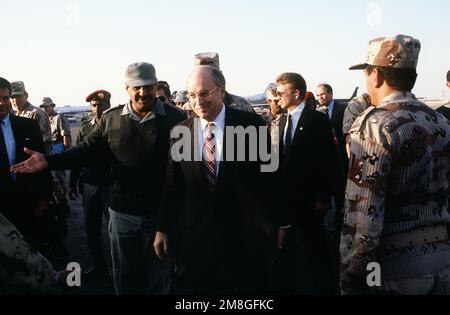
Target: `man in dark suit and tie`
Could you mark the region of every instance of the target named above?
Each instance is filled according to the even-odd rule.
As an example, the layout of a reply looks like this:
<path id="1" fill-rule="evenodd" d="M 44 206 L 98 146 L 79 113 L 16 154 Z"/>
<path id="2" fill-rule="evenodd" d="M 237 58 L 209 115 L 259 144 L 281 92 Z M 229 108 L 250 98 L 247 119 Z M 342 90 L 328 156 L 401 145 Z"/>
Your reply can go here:
<path id="1" fill-rule="evenodd" d="M 306 90 L 306 83 L 301 75 L 294 73 L 283 73 L 277 79 L 277 93 L 280 99 L 279 105 L 289 113 L 280 121 L 280 152 L 281 156 L 280 185 L 283 200 L 279 210 L 286 210 L 285 214 L 280 223 L 278 247 L 283 250 L 291 251 L 291 260 L 295 276 L 287 280 L 296 280 L 295 293 L 331 294 L 332 290 L 331 264 L 324 232 L 323 219 L 328 208 L 334 189 L 333 183 L 339 171 L 336 166 L 337 154 L 329 120 L 322 114 L 305 107 L 304 101 Z M 303 283 L 302 273 L 312 275 L 312 286 L 308 287 Z M 299 259 L 306 260 L 306 272 L 300 269 Z M 293 243 L 293 249 L 288 246 Z"/>
<path id="2" fill-rule="evenodd" d="M 32 175 L 11 174 L 10 167 L 16 163 L 24 161 L 28 158 L 24 151 L 24 146 L 40 152 L 45 152 L 45 149 L 40 128 L 36 121 L 29 119 L 15 116 L 11 114 L 11 108 L 10 98 L 12 90 L 10 83 L 5 78 L 0 78 L 0 196 L 3 214 L 19 229 L 34 247 L 41 247 L 44 240 L 38 222 L 38 220 L 43 218 L 47 211 L 49 202 L 51 195 L 51 180 L 49 172 L 42 172 Z"/>
<path id="3" fill-rule="evenodd" d="M 320 106 L 317 110 L 327 115 L 330 121 L 336 137 L 339 143 L 339 151 L 342 162 L 344 168 L 345 174 L 347 174 L 348 164 L 348 158 L 346 153 L 345 144 L 345 139 L 343 135 L 343 120 L 344 114 L 347 104 L 339 103 L 334 100 L 333 95 L 333 88 L 328 84 L 324 83 L 317 86 L 317 98 Z"/>
<path id="4" fill-rule="evenodd" d="M 172 133 L 185 130 L 185 136 L 172 139 L 167 176 L 160 214 L 160 222 L 154 245 L 157 255 L 163 260 L 173 249 L 175 253 L 178 283 L 175 288 L 176 293 L 199 294 L 249 294 L 264 293 L 267 287 L 268 250 L 275 239 L 268 209 L 269 202 L 264 191 L 267 175 L 261 172 L 261 163 L 259 158 L 251 159 L 251 155 L 257 152 L 260 137 L 264 137 L 271 142 L 266 127 L 265 132 L 250 134 L 265 124 L 257 114 L 236 110 L 224 105 L 223 99 L 225 94 L 225 78 L 219 69 L 209 66 L 198 66 L 191 74 L 188 81 L 188 89 L 190 102 L 198 118 L 192 118 L 175 127 Z M 191 152 L 181 159 L 174 156 L 174 149 L 181 139 L 186 142 Z M 249 134 L 244 132 L 230 133 L 236 127 L 243 127 Z M 245 147 L 238 147 L 239 140 L 245 140 Z M 242 158 L 241 161 L 236 158 L 243 153 Z M 172 240 L 178 234 L 177 241 Z"/>

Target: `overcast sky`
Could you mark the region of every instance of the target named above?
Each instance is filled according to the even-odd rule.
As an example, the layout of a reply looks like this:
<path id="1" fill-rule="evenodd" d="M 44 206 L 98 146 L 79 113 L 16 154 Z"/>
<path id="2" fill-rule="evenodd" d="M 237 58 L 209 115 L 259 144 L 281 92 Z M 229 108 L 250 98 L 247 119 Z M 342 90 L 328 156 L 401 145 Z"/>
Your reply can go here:
<path id="1" fill-rule="evenodd" d="M 146 61 L 155 64 L 158 79 L 169 81 L 172 90 L 184 89 L 186 79 L 193 66 L 193 55 L 199 52 L 216 51 L 220 56 L 221 67 L 227 80 L 227 89 L 232 93 L 246 96 L 259 93 L 279 74 L 286 71 L 301 73 L 307 81 L 309 89 L 315 92 L 316 84 L 328 81 L 334 88 L 336 97 L 349 97 L 357 85 L 364 91 L 364 74 L 360 71 L 348 71 L 348 67 L 363 60 L 369 40 L 376 37 L 406 34 L 418 38 L 423 44 L 418 68 L 419 76 L 415 91 L 416 95 L 440 99 L 446 90 L 445 76 L 450 67 L 450 0 L 400 0 L 378 1 L 348 0 L 344 1 L 260 0 L 237 1 L 199 0 L 192 1 L 158 0 L 134 0 L 120 1 L 110 0 L 84 1 L 45 0 L 37 1 L 16 0 L 2 2 L 0 23 L 3 41 L 0 62 L 0 76 L 12 81 L 21 80 L 25 82 L 32 103 L 37 105 L 43 96 L 51 96 L 57 105 L 83 105 L 86 95 L 97 89 L 106 89 L 112 93 L 114 105 L 128 100 L 123 81 L 125 67 L 134 61 Z"/>

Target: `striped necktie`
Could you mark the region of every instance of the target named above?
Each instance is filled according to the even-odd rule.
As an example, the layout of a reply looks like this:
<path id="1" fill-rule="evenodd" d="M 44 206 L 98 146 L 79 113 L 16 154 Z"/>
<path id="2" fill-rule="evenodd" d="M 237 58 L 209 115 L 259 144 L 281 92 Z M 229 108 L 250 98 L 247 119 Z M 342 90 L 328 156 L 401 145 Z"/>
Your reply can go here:
<path id="1" fill-rule="evenodd" d="M 209 186 L 211 190 L 214 190 L 216 182 L 216 158 L 215 160 L 216 152 L 216 148 L 215 137 L 213 133 L 215 126 L 214 124 L 208 124 L 206 128 L 207 128 L 207 134 L 204 141 L 203 151 L 202 166 L 203 172 L 208 182 L 208 186 Z"/>

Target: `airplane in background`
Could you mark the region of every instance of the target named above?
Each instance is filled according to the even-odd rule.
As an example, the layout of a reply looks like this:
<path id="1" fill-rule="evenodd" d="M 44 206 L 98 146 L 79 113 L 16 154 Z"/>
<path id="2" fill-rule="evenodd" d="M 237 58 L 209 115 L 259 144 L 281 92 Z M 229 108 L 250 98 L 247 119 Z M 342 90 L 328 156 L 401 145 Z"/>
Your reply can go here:
<path id="1" fill-rule="evenodd" d="M 66 106 L 59 107 L 55 107 L 55 111 L 66 116 L 70 123 L 71 122 L 76 122 L 82 119 L 84 117 L 88 117 L 91 112 L 91 105 L 77 106 L 66 105 Z"/>
<path id="2" fill-rule="evenodd" d="M 66 115 L 72 115 L 79 114 L 90 113 L 91 109 L 90 105 L 80 106 L 75 106 L 68 105 L 60 107 L 55 107 L 56 112 Z"/>

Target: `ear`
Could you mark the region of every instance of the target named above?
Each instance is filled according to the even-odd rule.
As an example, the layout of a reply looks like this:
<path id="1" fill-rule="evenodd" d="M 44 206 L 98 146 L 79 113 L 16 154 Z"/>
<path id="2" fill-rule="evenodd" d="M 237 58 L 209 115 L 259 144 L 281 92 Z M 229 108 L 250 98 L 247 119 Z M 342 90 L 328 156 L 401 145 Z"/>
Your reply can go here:
<path id="1" fill-rule="evenodd" d="M 450 82 L 447 82 L 447 87 L 450 88 Z"/>
<path id="2" fill-rule="evenodd" d="M 220 95 L 222 99 L 225 97 L 225 93 L 226 89 L 227 88 L 224 87 L 220 88 Z"/>
<path id="3" fill-rule="evenodd" d="M 301 98 L 301 93 L 297 88 L 294 93 L 295 98 L 301 101 L 302 101 Z"/>
<path id="4" fill-rule="evenodd" d="M 375 86 L 376 88 L 380 88 L 384 83 L 384 81 L 382 73 L 376 68 L 374 68 L 372 75 L 373 81 L 374 79 Z"/>

